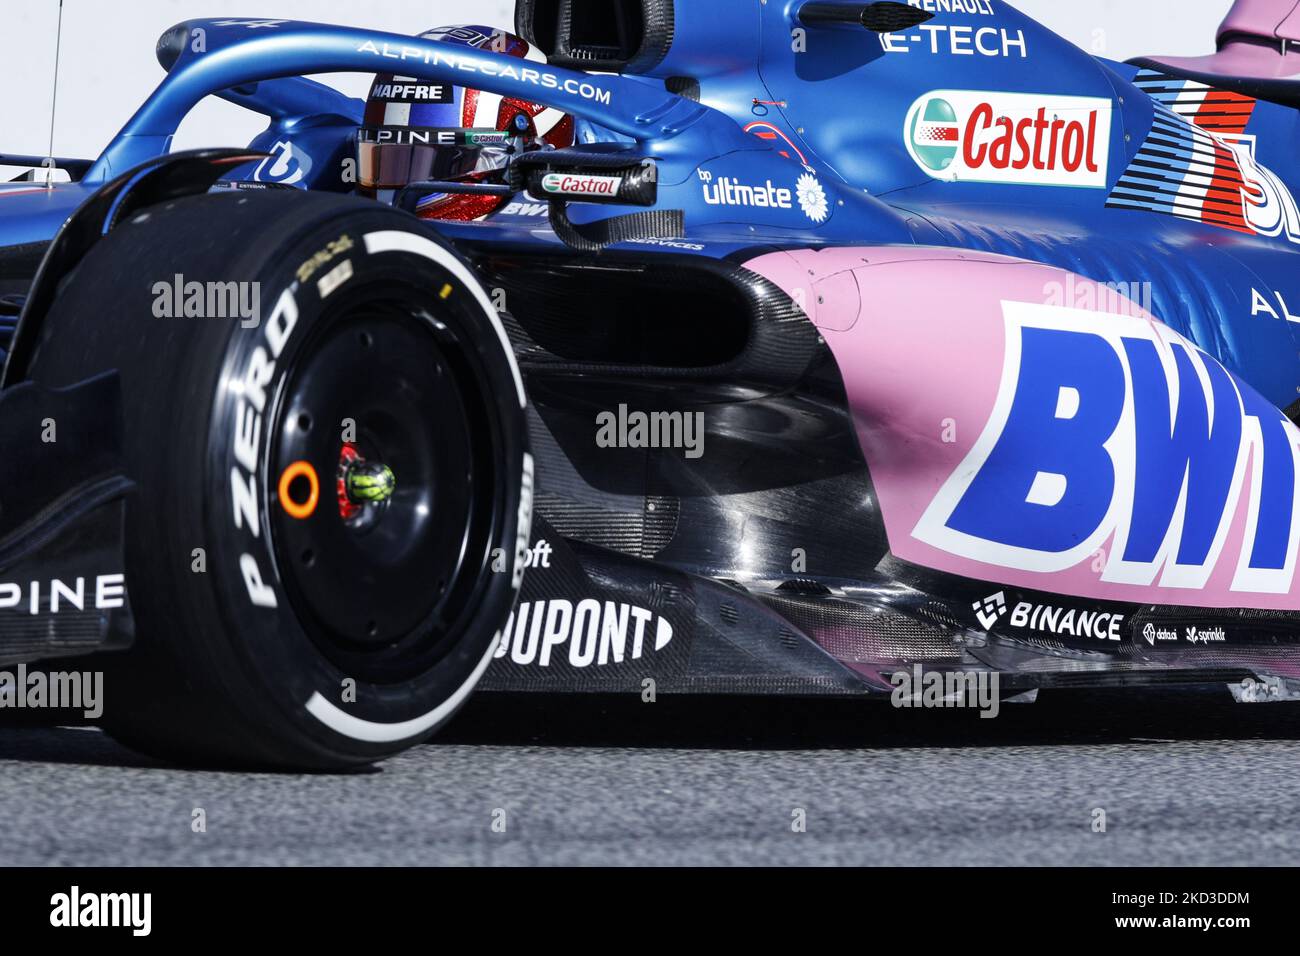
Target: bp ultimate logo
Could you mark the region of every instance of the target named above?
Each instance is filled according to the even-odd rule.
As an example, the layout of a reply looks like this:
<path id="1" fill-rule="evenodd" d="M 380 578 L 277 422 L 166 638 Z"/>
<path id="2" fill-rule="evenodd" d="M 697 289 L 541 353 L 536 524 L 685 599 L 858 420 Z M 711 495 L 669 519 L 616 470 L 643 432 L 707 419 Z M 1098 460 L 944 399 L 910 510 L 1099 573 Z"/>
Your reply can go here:
<path id="1" fill-rule="evenodd" d="M 940 90 L 921 96 L 908 111 L 904 132 L 906 147 L 917 165 L 932 177 L 943 180 L 1031 185 L 1105 188 L 1108 163 L 1112 109 L 1111 100 L 1099 98 L 995 92 Z"/>
<path id="2" fill-rule="evenodd" d="M 1298 541 L 1300 432 L 1278 409 L 1208 355 L 1166 327 L 1143 318 L 1027 303 L 1004 302 L 1005 352 L 993 409 L 980 437 L 925 510 L 912 533 L 915 538 L 951 554 L 999 567 L 1052 573 L 1095 564 L 1101 553 L 1100 580 L 1109 584 L 1208 590 L 1217 598 L 1236 592 L 1289 594 L 1294 576 Z"/>

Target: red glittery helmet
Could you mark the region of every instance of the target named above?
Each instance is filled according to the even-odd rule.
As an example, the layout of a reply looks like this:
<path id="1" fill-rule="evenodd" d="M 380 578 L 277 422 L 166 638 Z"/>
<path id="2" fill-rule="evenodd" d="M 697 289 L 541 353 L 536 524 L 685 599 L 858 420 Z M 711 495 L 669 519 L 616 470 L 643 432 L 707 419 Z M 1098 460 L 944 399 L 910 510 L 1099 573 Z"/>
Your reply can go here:
<path id="1" fill-rule="evenodd" d="M 532 149 L 571 146 L 574 141 L 574 117 L 552 107 L 492 93 L 389 74 L 378 74 L 372 86 L 358 140 L 359 193 L 392 202 L 399 190 L 420 182 L 448 182 L 478 184 L 501 184 L 513 155 Z M 430 191 L 418 198 L 413 209 L 421 218 L 456 221 L 477 220 L 494 212 L 507 200 L 503 196 Z M 521 38 L 480 26 L 453 26 L 430 30 L 421 38 L 498 52 L 544 64 L 545 56 Z"/>

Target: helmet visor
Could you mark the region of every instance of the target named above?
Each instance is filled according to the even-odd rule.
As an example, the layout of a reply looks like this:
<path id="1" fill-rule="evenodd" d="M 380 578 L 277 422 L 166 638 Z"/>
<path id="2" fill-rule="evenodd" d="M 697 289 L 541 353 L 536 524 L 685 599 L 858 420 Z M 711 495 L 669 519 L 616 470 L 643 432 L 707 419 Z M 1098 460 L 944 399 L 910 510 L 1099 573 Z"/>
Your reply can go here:
<path id="1" fill-rule="evenodd" d="M 414 182 L 429 181 L 455 181 L 473 175 L 501 173 L 508 165 L 517 141 L 505 133 L 494 129 L 444 129 L 409 127 L 363 127 L 358 133 L 358 181 L 362 188 L 374 190 L 400 189 Z"/>

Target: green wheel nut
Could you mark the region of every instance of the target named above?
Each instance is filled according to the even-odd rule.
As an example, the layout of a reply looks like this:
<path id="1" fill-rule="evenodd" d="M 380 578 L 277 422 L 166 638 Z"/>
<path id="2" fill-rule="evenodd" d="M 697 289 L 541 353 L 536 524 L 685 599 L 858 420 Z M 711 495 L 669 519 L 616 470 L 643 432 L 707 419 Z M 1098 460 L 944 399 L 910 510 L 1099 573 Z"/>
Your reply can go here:
<path id="1" fill-rule="evenodd" d="M 389 499 L 395 491 L 396 482 L 394 473 L 388 466 L 378 463 L 360 463 L 349 469 L 346 478 L 346 489 L 349 499 L 355 504 L 372 503 L 381 503 Z"/>

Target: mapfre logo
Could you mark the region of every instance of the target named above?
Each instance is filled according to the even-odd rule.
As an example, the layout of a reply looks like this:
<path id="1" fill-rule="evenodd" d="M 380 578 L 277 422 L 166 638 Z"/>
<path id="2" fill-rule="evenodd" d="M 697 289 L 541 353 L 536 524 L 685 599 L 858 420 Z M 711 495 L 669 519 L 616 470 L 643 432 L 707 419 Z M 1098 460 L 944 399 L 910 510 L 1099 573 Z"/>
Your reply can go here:
<path id="1" fill-rule="evenodd" d="M 1106 187 L 1112 111 L 1112 101 L 1102 98 L 973 91 L 939 90 L 921 96 L 909 109 L 904 128 L 905 145 L 917 165 L 936 180 L 1101 188 Z"/>

